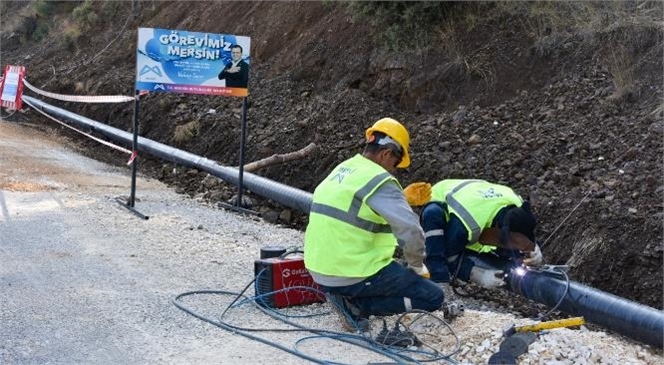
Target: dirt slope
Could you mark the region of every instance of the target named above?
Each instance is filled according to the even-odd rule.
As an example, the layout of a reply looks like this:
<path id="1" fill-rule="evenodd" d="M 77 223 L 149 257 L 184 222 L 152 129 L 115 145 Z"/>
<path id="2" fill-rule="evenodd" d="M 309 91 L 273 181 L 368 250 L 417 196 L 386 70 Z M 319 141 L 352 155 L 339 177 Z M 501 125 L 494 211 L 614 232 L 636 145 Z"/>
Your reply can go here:
<path id="1" fill-rule="evenodd" d="M 247 161 L 296 150 L 314 141 L 318 151 L 299 161 L 259 171 L 261 175 L 310 191 L 333 165 L 361 150 L 364 129 L 379 117 L 392 116 L 404 122 L 412 133 L 413 166 L 398 176 L 404 185 L 417 180 L 434 181 L 445 178 L 482 178 L 511 185 L 532 201 L 540 219 L 539 236 L 546 241 L 544 252 L 548 263 L 571 265 L 574 280 L 662 309 L 662 216 L 664 186 L 662 182 L 662 83 L 662 27 L 621 26 L 593 34 L 571 33 L 564 37 L 550 30 L 536 34 L 528 30 L 526 18 L 515 15 L 491 18 L 455 33 L 454 43 L 443 37 L 425 50 L 405 49 L 391 53 L 375 45 L 369 23 L 355 21 L 340 3 L 292 2 L 141 2 L 132 14 L 131 3 L 119 3 L 113 15 L 104 16 L 73 43 L 62 42 L 62 34 L 53 31 L 43 42 L 20 42 L 34 20 L 28 4 L 3 3 L 2 62 L 26 65 L 30 82 L 51 92 L 90 94 L 132 94 L 134 74 L 135 30 L 139 26 L 251 35 L 253 64 L 251 77 Z M 141 135 L 232 165 L 237 164 L 240 100 L 186 95 L 151 94 L 141 103 Z M 173 174 L 173 167 L 152 159 L 142 166 L 160 178 L 180 185 L 183 192 L 201 194 L 214 200 L 230 198 L 233 188 L 217 184 L 201 184 L 205 174 Z M 52 102 L 129 131 L 132 106 L 71 105 Z M 301 227 L 304 218 L 256 197 L 265 219 Z M 186 142 L 174 142 L 175 127 L 195 122 L 197 135 Z M 97 157 L 120 163 L 124 159 L 86 141 L 81 144 Z M 635 60 L 619 72 L 616 54 Z M 10 16 L 13 12 L 25 15 L 21 22 Z M 57 16 L 62 27 L 67 11 Z"/>

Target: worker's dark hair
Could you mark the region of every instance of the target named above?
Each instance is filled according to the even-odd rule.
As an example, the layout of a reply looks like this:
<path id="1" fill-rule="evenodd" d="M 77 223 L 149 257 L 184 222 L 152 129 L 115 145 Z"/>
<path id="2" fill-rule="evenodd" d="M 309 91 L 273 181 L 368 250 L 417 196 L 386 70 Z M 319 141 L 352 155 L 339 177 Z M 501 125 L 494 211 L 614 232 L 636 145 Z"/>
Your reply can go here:
<path id="1" fill-rule="evenodd" d="M 378 153 L 380 151 L 386 149 L 392 150 L 392 146 L 391 148 L 390 145 L 382 145 L 378 143 L 382 138 L 386 137 L 386 134 L 381 132 L 372 132 L 372 136 L 365 146 L 364 152 L 372 154 Z"/>
<path id="2" fill-rule="evenodd" d="M 501 229 L 500 240 L 502 245 L 507 245 L 509 238 L 510 232 L 515 232 L 523 234 L 533 242 L 535 242 L 535 236 L 534 232 L 537 224 L 537 217 L 532 213 L 530 204 L 528 201 L 524 201 L 521 207 L 512 206 L 511 208 L 508 208 L 500 222 L 500 231 Z"/>
<path id="3" fill-rule="evenodd" d="M 382 150 L 389 150 L 396 155 L 399 159 L 403 158 L 403 152 L 399 146 L 396 141 L 388 137 L 388 135 L 382 132 L 372 132 L 367 143 L 364 147 L 364 151 L 372 154 L 376 154 Z M 387 141 L 383 140 L 387 137 Z"/>
<path id="4" fill-rule="evenodd" d="M 239 48 L 241 51 L 242 53 L 243 49 L 240 45 L 236 44 L 235 44 L 230 47 L 231 51 L 233 48 Z"/>

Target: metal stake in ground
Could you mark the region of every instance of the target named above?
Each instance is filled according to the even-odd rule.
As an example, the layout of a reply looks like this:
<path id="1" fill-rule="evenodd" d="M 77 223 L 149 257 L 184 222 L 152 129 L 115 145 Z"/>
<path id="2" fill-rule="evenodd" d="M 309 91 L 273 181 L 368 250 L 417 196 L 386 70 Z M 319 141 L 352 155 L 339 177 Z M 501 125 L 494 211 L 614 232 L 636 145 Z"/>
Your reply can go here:
<path id="1" fill-rule="evenodd" d="M 245 96 L 242 100 L 242 107 L 241 128 L 240 147 L 239 164 L 238 191 L 236 205 L 239 208 L 243 208 L 242 199 L 243 182 L 244 162 L 245 152 L 246 130 L 246 119 L 247 99 Z"/>
<path id="2" fill-rule="evenodd" d="M 237 197 L 234 207 L 233 205 L 220 202 L 219 205 L 226 208 L 242 213 L 258 215 L 258 212 L 252 210 L 244 207 L 242 198 L 243 186 L 244 163 L 245 153 L 246 129 L 247 98 L 244 96 L 242 103 L 241 133 L 240 136 L 240 148 L 238 172 L 239 172 L 238 179 L 238 190 Z"/>
<path id="3" fill-rule="evenodd" d="M 140 94 L 139 90 L 135 90 L 135 106 L 134 110 L 132 127 L 133 131 L 132 148 L 132 155 L 133 159 L 131 162 L 132 167 L 131 182 L 131 188 L 130 195 L 126 202 L 121 201 L 116 199 L 119 203 L 141 218 L 145 220 L 149 219 L 149 217 L 139 212 L 135 208 L 135 197 L 136 185 L 137 165 L 138 161 L 136 155 L 138 151 L 138 126 L 139 104 L 139 98 Z"/>

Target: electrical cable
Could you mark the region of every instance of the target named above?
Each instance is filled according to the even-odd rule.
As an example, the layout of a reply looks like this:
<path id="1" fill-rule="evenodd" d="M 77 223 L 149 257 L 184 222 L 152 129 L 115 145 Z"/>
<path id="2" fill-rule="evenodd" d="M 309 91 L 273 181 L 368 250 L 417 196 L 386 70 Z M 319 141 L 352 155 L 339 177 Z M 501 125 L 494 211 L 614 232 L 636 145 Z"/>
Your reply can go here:
<path id="1" fill-rule="evenodd" d="M 449 323 L 443 319 L 429 312 L 422 310 L 413 309 L 400 315 L 395 322 L 395 329 L 399 324 L 412 333 L 410 327 L 422 318 L 427 316 L 432 317 L 446 326 L 455 339 L 455 345 L 453 350 L 447 354 L 442 354 L 437 350 L 422 341 L 422 345 L 431 349 L 440 356 L 425 360 L 420 360 L 420 362 L 429 362 L 443 360 L 456 365 L 456 361 L 450 358 L 460 351 L 461 347 L 461 342 L 458 336 L 454 331 Z M 403 318 L 410 313 L 418 313 L 419 315 L 413 319 L 409 325 L 403 323 Z"/>
<path id="2" fill-rule="evenodd" d="M 189 308 L 180 302 L 180 298 L 190 295 L 201 294 L 227 294 L 236 296 L 234 302 L 244 294 L 218 290 L 200 290 L 187 292 L 180 294 L 173 299 L 174 305 L 180 309 L 200 319 L 219 327 L 227 330 L 283 350 L 311 361 L 318 363 L 328 364 L 330 362 L 321 361 L 310 356 L 294 351 L 274 342 L 246 333 L 250 331 L 263 332 L 300 332 L 305 331 L 319 334 L 323 337 L 332 335 L 336 339 L 377 353 L 397 361 L 400 360 L 399 356 L 372 346 L 372 340 L 361 336 L 346 333 L 342 333 L 326 330 L 319 330 L 305 327 L 278 317 L 268 312 L 261 306 L 256 301 L 252 301 L 255 306 L 265 313 L 276 319 L 295 327 L 286 329 L 246 328 L 232 325 L 220 320 L 216 320 L 203 315 Z M 363 345 L 362 341 L 368 343 Z M 398 362 L 405 364 L 407 362 Z M 252 280 L 252 283 L 256 281 Z"/>
<path id="3" fill-rule="evenodd" d="M 331 335 L 335 338 L 347 343 L 358 346 L 385 356 L 394 360 L 400 360 L 397 355 L 378 349 L 369 345 L 363 345 L 361 341 L 370 343 L 372 341 L 364 337 L 352 334 L 342 333 L 326 330 L 319 330 L 305 327 L 289 321 L 277 317 L 267 312 L 263 311 L 272 317 L 298 328 L 282 329 L 271 329 L 261 328 L 257 329 L 247 328 L 231 325 L 226 322 L 211 318 L 197 312 L 189 308 L 180 302 L 180 298 L 191 295 L 202 294 L 223 294 L 240 296 L 240 293 L 218 290 L 199 290 L 197 291 L 191 291 L 179 294 L 172 300 L 175 306 L 197 318 L 229 331 L 280 349 L 310 361 L 322 364 L 329 364 L 329 362 L 324 361 L 288 348 L 275 342 L 256 336 L 249 334 L 250 331 L 263 332 L 267 332 L 271 331 L 278 332 L 310 332 L 325 336 Z M 255 301 L 255 306 L 263 310 Z M 408 364 L 401 360 L 400 364 Z"/>
<path id="4" fill-rule="evenodd" d="M 579 208 L 579 207 L 592 192 L 592 190 L 590 190 L 568 214 L 559 224 L 540 246 L 541 248 L 545 246 L 549 240 L 555 233 L 574 212 L 575 210 Z"/>
<path id="5" fill-rule="evenodd" d="M 300 343 L 308 340 L 324 338 L 327 339 L 335 339 L 344 342 L 348 342 L 344 338 L 349 336 L 347 334 L 333 335 L 325 334 L 323 335 L 316 335 L 304 337 L 296 341 L 294 347 L 297 349 Z M 336 362 L 332 361 L 327 361 L 326 364 L 343 365 L 343 363 Z M 363 339 L 370 344 L 373 341 L 364 337 Z M 410 364 L 408 363 L 398 362 L 394 364 Z M 369 350 L 374 351 L 371 347 Z M 358 345 L 355 342 L 354 344 Z M 362 347 L 364 346 L 359 346 Z"/>
<path id="6" fill-rule="evenodd" d="M 450 285 L 453 292 L 457 295 L 461 297 L 471 297 L 479 293 L 483 288 L 478 288 L 477 290 L 469 291 L 467 284 L 464 288 L 465 293 L 461 293 L 458 289 L 462 286 L 458 284 L 458 280 L 457 278 L 464 259 L 465 259 L 465 249 L 460 255 L 457 264 L 456 269 L 450 280 Z"/>
<path id="7" fill-rule="evenodd" d="M 384 350 L 375 346 L 376 342 L 364 336 L 325 330 L 323 331 L 305 327 L 297 323 L 288 320 L 284 317 L 291 317 L 280 312 L 267 305 L 261 306 L 254 298 L 250 298 L 254 305 L 260 310 L 266 314 L 276 319 L 295 327 L 315 333 L 320 334 L 324 334 L 323 337 L 330 333 L 335 334 L 335 338 L 343 342 L 355 345 L 380 354 L 393 359 L 395 355 L 392 352 Z M 303 289 L 319 293 L 326 297 L 326 293 L 311 287 L 294 286 L 259 295 L 259 297 L 273 294 L 290 290 Z M 341 312 L 345 312 L 344 308 L 334 301 L 328 298 L 329 305 L 336 305 Z M 257 286 L 258 278 L 254 282 L 256 286 L 256 292 L 260 292 Z M 358 324 L 353 321 L 356 329 L 359 329 Z M 361 342 L 366 342 L 370 345 L 365 345 Z M 346 317 L 352 320 L 351 315 Z M 282 256 L 289 254 L 285 252 Z M 398 358 L 394 360 L 400 360 Z"/>
<path id="8" fill-rule="evenodd" d="M 304 254 L 304 251 L 302 250 L 296 250 L 298 249 L 294 250 L 288 251 L 280 255 L 279 258 L 282 259 L 286 257 L 291 254 L 297 253 L 301 253 Z"/>
<path id="9" fill-rule="evenodd" d="M 439 360 L 444 360 L 454 363 L 447 355 L 441 357 L 439 352 L 434 349 L 434 353 L 424 351 L 406 350 L 379 343 L 367 336 L 317 329 L 303 326 L 287 319 L 287 317 L 309 317 L 329 314 L 329 312 L 319 313 L 297 316 L 286 314 L 273 308 L 261 299 L 282 292 L 293 290 L 304 290 L 313 292 L 326 297 L 325 293 L 316 288 L 305 286 L 293 286 L 249 297 L 245 293 L 253 283 L 256 294 L 261 292 L 258 286 L 261 277 L 267 269 L 263 269 L 256 274 L 255 278 L 244 287 L 240 293 L 235 293 L 216 290 L 205 290 L 183 293 L 173 299 L 173 303 L 180 309 L 196 317 L 219 327 L 278 348 L 283 350 L 284 346 L 269 340 L 248 334 L 247 332 L 297 332 L 306 331 L 316 335 L 302 338 L 295 342 L 294 349 L 285 350 L 290 353 L 311 361 L 328 364 L 340 364 L 332 361 L 316 359 L 301 352 L 297 347 L 301 342 L 318 338 L 324 338 L 338 340 L 367 350 L 389 358 L 400 364 L 416 364 Z M 271 317 L 295 328 L 247 328 L 236 326 L 222 320 L 229 310 L 249 302 L 261 311 Z M 180 302 L 180 298 L 194 294 L 226 294 L 235 296 L 231 303 L 227 305 L 218 320 L 211 319 L 190 309 Z M 398 319 L 395 325 L 395 329 L 400 325 L 407 329 L 409 328 L 401 321 L 406 313 L 419 313 L 417 320 L 425 314 L 432 316 L 445 324 L 456 339 L 457 345 L 455 350 L 452 354 L 458 351 L 460 341 L 449 325 L 442 319 L 428 312 L 415 310 L 404 313 Z M 413 353 L 427 356 L 433 360 L 418 360 L 403 353 Z M 280 259 L 294 253 L 302 253 L 302 250 L 295 249 L 281 255 Z M 329 305 L 337 305 L 340 311 L 345 312 L 344 308 L 328 298 Z"/>
<path id="10" fill-rule="evenodd" d="M 304 331 L 317 334 L 306 339 L 318 337 L 339 340 L 368 350 L 395 360 L 400 364 L 407 364 L 420 363 L 440 360 L 444 360 L 455 363 L 450 359 L 444 357 L 452 355 L 438 356 L 440 352 L 431 353 L 426 351 L 400 350 L 400 352 L 411 352 L 425 355 L 430 357 L 435 356 L 430 360 L 418 360 L 395 351 L 392 347 L 379 344 L 369 338 L 359 335 L 309 328 L 285 319 L 283 314 L 271 308 L 266 308 L 258 304 L 257 300 L 260 296 L 249 298 L 244 295 L 249 286 L 256 283 L 255 278 L 239 293 L 216 290 L 202 290 L 183 293 L 173 298 L 173 303 L 180 309 L 198 318 L 221 328 L 264 343 L 317 363 L 331 364 L 329 361 L 323 361 L 302 353 L 296 349 L 292 350 L 266 339 L 249 334 L 248 331 L 258 331 L 265 332 L 269 331 L 286 332 Z M 233 325 L 221 320 L 228 310 L 238 306 L 250 300 L 257 308 L 272 317 L 296 328 L 281 329 L 251 328 L 245 328 Z M 214 320 L 191 309 L 180 302 L 180 298 L 196 294 L 223 294 L 235 296 L 234 300 L 226 308 L 218 320 Z M 434 315 L 424 311 L 411 311 L 411 312 L 425 313 L 436 318 L 446 324 L 452 333 L 455 333 L 443 320 Z M 317 291 L 317 289 L 309 287 L 300 287 L 296 289 L 304 289 Z M 271 292 L 265 294 L 270 295 L 275 294 Z M 454 335 L 458 343 L 458 336 Z M 238 301 L 243 296 L 244 300 Z M 290 290 L 286 288 L 281 291 Z"/>
<path id="11" fill-rule="evenodd" d="M 326 362 L 320 360 L 297 352 L 277 343 L 245 332 L 237 329 L 222 322 L 216 322 L 213 318 L 207 317 L 192 310 L 180 303 L 179 299 L 185 296 L 197 294 L 223 294 L 238 295 L 238 293 L 216 290 L 201 290 L 197 291 L 191 291 L 179 294 L 173 300 L 173 304 L 180 309 L 197 318 L 219 327 L 240 335 L 257 341 L 273 347 L 277 348 L 294 355 L 318 364 L 326 364 Z"/>
<path id="12" fill-rule="evenodd" d="M 551 315 L 561 304 L 567 295 L 569 291 L 570 285 L 570 281 L 569 277 L 565 271 L 561 269 L 557 268 L 553 269 L 561 273 L 564 277 L 566 281 L 566 285 L 563 294 L 556 304 L 544 314 L 543 315 L 536 318 L 534 318 L 534 320 L 539 321 L 541 321 Z"/>
<path id="13" fill-rule="evenodd" d="M 235 298 L 225 309 L 222 313 L 219 318 L 221 320 L 226 313 L 240 297 L 242 297 L 244 293 L 256 280 L 258 276 L 258 274 L 253 280 L 248 283 L 245 287 Z M 259 275 L 263 273 L 267 269 L 264 269 L 259 272 Z"/>

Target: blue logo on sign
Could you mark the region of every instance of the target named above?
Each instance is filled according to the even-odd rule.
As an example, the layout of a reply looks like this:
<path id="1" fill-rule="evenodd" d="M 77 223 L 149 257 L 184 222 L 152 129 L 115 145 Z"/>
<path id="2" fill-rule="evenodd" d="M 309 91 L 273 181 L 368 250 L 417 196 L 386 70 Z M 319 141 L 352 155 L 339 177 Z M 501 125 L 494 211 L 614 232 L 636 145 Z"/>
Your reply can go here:
<path id="1" fill-rule="evenodd" d="M 147 65 L 144 65 L 140 72 L 140 76 L 152 72 L 156 74 L 157 76 L 161 77 L 162 75 L 161 71 L 158 66 L 154 65 L 156 66 L 151 67 Z"/>

